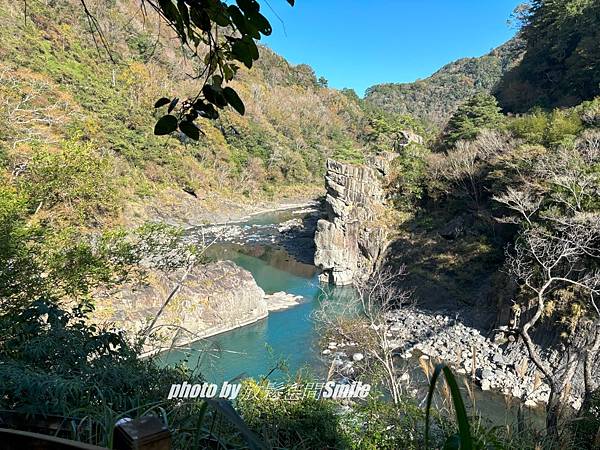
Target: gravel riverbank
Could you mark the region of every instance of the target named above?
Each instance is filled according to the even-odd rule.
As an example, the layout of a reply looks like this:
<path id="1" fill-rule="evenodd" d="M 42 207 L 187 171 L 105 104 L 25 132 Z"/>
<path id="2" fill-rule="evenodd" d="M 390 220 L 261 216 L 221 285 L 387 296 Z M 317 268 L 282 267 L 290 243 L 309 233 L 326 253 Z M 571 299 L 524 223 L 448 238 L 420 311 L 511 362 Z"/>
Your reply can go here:
<path id="1" fill-rule="evenodd" d="M 387 334 L 393 353 L 406 361 L 419 356 L 433 361 L 447 363 L 457 373 L 470 378 L 484 391 L 493 391 L 522 400 L 526 406 L 533 407 L 547 403 L 550 389 L 541 379 L 541 375 L 529 360 L 524 346 L 508 337 L 502 329 L 496 331 L 492 338 L 482 335 L 479 330 L 466 325 L 449 311 L 432 312 L 409 309 L 389 313 Z M 342 343 L 329 342 L 321 352 L 342 375 L 352 378 L 358 374 L 358 363 L 369 354 L 356 343 L 340 342 Z M 580 398 L 571 394 L 570 404 L 576 409 L 580 404 Z"/>

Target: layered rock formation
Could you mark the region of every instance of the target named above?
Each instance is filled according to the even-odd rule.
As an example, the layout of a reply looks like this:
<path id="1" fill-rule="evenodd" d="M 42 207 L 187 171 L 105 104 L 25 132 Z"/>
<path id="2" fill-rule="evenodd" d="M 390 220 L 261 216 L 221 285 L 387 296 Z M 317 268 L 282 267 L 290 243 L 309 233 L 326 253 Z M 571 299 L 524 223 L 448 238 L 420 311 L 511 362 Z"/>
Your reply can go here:
<path id="1" fill-rule="evenodd" d="M 264 292 L 256 283 L 251 273 L 227 260 L 196 267 L 189 275 L 178 292 L 167 304 L 153 328 L 152 336 L 161 340 L 160 345 L 167 346 L 189 342 L 253 323 L 268 316 L 269 307 Z M 143 330 L 149 325 L 181 278 L 181 272 L 168 276 L 154 272 L 146 284 L 127 288 L 104 301 L 111 303 L 104 310 L 112 311 L 112 316 L 105 319 L 122 328 L 136 332 Z"/>
<path id="2" fill-rule="evenodd" d="M 354 279 L 369 276 L 387 246 L 387 235 L 386 228 L 381 219 L 385 211 L 384 203 L 385 197 L 382 180 L 389 162 L 392 158 L 387 154 L 372 160 L 371 165 L 357 165 L 330 160 L 327 161 L 326 185 L 326 217 L 318 221 L 315 237 L 316 250 L 314 263 L 322 270 L 321 280 L 338 285 L 344 285 L 352 283 Z"/>

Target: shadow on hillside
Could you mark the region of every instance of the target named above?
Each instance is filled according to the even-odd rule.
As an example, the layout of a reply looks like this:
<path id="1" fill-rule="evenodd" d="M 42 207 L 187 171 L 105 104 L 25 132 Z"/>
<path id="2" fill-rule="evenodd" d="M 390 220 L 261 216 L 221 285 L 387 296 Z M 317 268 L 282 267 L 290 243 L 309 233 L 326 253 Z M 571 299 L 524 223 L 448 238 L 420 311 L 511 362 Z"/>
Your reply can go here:
<path id="1" fill-rule="evenodd" d="M 413 297 L 418 308 L 427 311 L 460 318 L 464 323 L 477 329 L 487 335 L 498 323 L 506 323 L 508 311 L 506 306 L 514 292 L 515 286 L 501 269 L 504 259 L 504 249 L 514 233 L 512 227 L 494 222 L 489 213 L 460 210 L 437 210 L 430 208 L 415 218 L 401 225 L 398 235 L 388 249 L 388 264 L 395 266 L 406 265 L 407 273 L 404 286 L 414 291 Z"/>

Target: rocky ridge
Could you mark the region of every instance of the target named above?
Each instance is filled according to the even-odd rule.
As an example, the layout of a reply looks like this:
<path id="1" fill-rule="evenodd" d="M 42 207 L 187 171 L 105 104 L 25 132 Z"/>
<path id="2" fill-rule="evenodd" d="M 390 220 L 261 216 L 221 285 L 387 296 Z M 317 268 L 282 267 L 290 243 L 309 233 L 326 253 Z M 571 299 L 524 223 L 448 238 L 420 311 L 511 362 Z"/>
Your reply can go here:
<path id="1" fill-rule="evenodd" d="M 322 272 L 320 280 L 338 285 L 348 285 L 355 279 L 369 276 L 387 247 L 387 233 L 385 227 L 377 223 L 384 211 L 385 197 L 382 180 L 385 173 L 386 158 L 377 158 L 380 169 L 366 165 L 358 165 L 331 160 L 327 160 L 326 186 L 327 192 L 325 200 L 325 218 L 318 220 L 315 236 L 316 251 L 314 261 Z"/>

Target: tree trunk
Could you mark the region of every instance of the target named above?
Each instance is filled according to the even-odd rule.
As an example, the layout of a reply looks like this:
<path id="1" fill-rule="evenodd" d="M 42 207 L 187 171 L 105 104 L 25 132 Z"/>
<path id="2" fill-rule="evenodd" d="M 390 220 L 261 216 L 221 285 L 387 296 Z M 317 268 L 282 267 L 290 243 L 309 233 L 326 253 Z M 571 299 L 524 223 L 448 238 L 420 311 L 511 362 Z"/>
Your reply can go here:
<path id="1" fill-rule="evenodd" d="M 547 406 L 546 407 L 546 430 L 549 441 L 552 446 L 551 448 L 558 448 L 559 444 L 559 428 L 558 428 L 560 416 L 560 412 L 562 408 L 561 397 L 560 393 L 556 393 L 553 389 L 551 389 Z"/>

